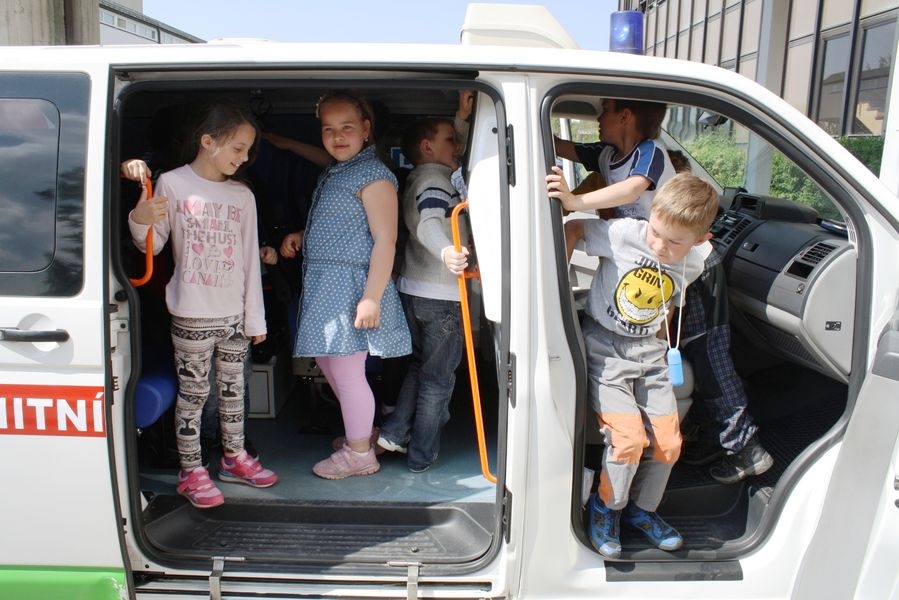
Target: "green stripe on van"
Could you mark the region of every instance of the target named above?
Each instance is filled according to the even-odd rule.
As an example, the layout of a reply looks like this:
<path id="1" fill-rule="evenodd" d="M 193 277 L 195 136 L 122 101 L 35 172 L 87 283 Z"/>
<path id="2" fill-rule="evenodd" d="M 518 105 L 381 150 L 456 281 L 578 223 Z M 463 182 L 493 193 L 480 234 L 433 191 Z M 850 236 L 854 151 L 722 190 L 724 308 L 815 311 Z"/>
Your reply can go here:
<path id="1" fill-rule="evenodd" d="M 21 600 L 122 600 L 128 598 L 125 581 L 125 574 L 123 570 L 107 569 L 48 567 L 0 567 L 0 597 Z"/>

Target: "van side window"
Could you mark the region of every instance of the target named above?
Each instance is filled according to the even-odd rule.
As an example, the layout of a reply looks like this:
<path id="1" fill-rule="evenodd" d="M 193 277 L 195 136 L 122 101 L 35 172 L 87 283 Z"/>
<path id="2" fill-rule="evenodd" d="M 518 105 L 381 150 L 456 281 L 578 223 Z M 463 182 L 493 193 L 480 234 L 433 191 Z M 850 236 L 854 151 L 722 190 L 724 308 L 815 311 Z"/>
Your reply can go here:
<path id="1" fill-rule="evenodd" d="M 0 287 L 5 295 L 50 296 L 73 296 L 82 288 L 83 261 L 84 187 L 88 85 L 86 76 L 77 74 L 40 74 L 36 75 L 0 75 L 0 182 L 0 212 L 4 217 L 0 222 Z"/>

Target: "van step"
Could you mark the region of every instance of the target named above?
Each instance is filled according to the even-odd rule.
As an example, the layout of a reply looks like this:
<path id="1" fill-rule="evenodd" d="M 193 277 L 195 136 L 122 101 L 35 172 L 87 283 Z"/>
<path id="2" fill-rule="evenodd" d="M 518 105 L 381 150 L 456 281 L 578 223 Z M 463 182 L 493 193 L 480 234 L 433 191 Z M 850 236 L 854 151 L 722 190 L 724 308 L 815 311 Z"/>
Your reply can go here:
<path id="1" fill-rule="evenodd" d="M 239 556 L 247 559 L 300 561 L 311 563 L 413 561 L 424 563 L 465 563 L 476 559 L 487 551 L 492 540 L 493 507 L 489 505 L 456 503 L 452 505 L 347 503 L 291 504 L 281 502 L 231 501 L 218 508 L 199 510 L 190 506 L 180 496 L 158 495 L 153 498 L 145 514 L 147 540 L 160 552 L 172 558 L 184 559 L 197 558 L 207 559 L 215 555 Z"/>

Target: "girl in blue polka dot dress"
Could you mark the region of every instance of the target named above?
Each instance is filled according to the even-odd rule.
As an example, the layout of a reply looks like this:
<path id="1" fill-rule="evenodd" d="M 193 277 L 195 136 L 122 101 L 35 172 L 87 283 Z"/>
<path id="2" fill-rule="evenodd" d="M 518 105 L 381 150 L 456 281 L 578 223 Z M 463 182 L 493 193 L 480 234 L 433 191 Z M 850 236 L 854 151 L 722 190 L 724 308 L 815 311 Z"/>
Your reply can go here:
<path id="1" fill-rule="evenodd" d="M 314 465 L 313 472 L 322 478 L 337 479 L 375 473 L 380 467 L 370 440 L 375 412 L 374 396 L 366 378 L 365 365 L 368 354 L 389 358 L 411 353 L 411 339 L 399 298 L 391 278 L 397 233 L 398 213 L 397 181 L 391 171 L 378 159 L 372 139 L 373 113 L 367 101 L 351 92 L 337 91 L 324 94 L 317 104 L 317 115 L 320 119 L 323 146 L 333 160 L 320 177 L 314 193 L 305 231 L 287 235 L 281 245 L 281 255 L 290 259 L 303 248 L 303 280 L 294 357 L 314 357 L 340 403 L 347 441 L 334 454 Z"/>

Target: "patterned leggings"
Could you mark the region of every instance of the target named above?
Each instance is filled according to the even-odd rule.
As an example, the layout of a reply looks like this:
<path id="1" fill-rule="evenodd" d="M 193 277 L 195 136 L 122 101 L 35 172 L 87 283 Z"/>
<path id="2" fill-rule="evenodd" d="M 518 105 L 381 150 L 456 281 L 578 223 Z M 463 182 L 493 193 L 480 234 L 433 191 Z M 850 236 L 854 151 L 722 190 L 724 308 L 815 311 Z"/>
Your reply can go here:
<path id="1" fill-rule="evenodd" d="M 244 385 L 243 366 L 249 347 L 249 340 L 244 336 L 242 316 L 238 315 L 219 318 L 187 318 L 172 316 L 171 330 L 178 383 L 178 393 L 175 408 L 176 441 L 182 469 L 191 470 L 201 465 L 200 430 L 202 410 L 210 391 L 209 372 L 214 358 L 219 399 L 219 421 L 224 451 L 238 453 L 244 448 Z"/>

